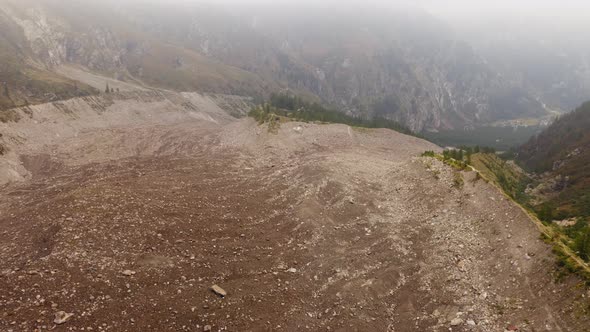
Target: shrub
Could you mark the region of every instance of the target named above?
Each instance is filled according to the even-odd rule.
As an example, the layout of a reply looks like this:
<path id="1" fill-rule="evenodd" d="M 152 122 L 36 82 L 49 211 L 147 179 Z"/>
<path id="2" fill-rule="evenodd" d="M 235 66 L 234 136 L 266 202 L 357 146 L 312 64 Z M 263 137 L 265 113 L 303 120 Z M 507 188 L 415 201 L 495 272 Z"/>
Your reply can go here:
<path id="1" fill-rule="evenodd" d="M 435 152 L 430 150 L 426 151 L 421 155 L 424 157 L 435 157 Z"/>
<path id="2" fill-rule="evenodd" d="M 543 203 L 536 209 L 536 213 L 538 217 L 540 220 L 548 223 L 553 221 L 554 217 L 554 211 L 553 207 L 549 204 L 547 203 Z"/>
<path id="3" fill-rule="evenodd" d="M 458 189 L 462 188 L 464 185 L 464 180 L 462 175 L 461 172 L 455 172 L 454 175 L 453 183 L 453 187 L 457 188 Z"/>
<path id="4" fill-rule="evenodd" d="M 579 231 L 574 240 L 573 249 L 576 251 L 580 258 L 584 259 L 586 261 L 590 261 L 590 227 L 586 226 L 580 231 Z"/>

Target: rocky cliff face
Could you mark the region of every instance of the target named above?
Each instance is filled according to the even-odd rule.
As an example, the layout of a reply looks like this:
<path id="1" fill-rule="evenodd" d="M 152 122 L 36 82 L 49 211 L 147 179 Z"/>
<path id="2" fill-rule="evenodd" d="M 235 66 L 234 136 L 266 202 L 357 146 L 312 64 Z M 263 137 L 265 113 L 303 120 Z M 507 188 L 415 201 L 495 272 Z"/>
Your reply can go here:
<path id="1" fill-rule="evenodd" d="M 8 4 L 2 8 L 24 32 L 34 59 L 50 67 L 73 64 L 116 78 L 158 87 L 184 91 L 196 90 L 264 97 L 272 92 L 289 91 L 329 104 L 338 109 L 355 115 L 370 116 L 379 115 L 402 122 L 415 131 L 431 129 L 459 129 L 501 120 L 542 116 L 547 112 L 538 96 L 523 82 L 495 70 L 468 44 L 458 41 L 444 24 L 421 12 L 404 10 L 370 11 L 362 12 L 345 9 L 298 12 L 294 9 L 235 8 L 231 9 L 205 5 L 169 5 L 131 2 L 123 4 L 105 2 L 81 5 L 74 1 L 26 0 L 27 6 L 13 0 L 1 0 Z"/>
<path id="2" fill-rule="evenodd" d="M 386 11 L 382 13 L 339 10 L 329 13 L 320 11 L 316 13 L 299 12 L 295 10 L 284 16 L 253 10 L 251 14 L 243 13 L 234 20 L 234 28 L 218 29 L 197 11 L 177 14 L 185 18 L 170 24 L 164 22 L 156 29 L 159 36 L 173 35 L 176 42 L 203 52 L 232 65 L 254 72 L 268 79 L 278 80 L 283 88 L 310 92 L 338 108 L 355 114 L 385 116 L 404 123 L 414 130 L 446 128 L 459 128 L 498 120 L 541 115 L 545 112 L 543 106 L 519 84 L 492 70 L 486 63 L 468 44 L 455 41 L 452 34 L 445 25 L 422 13 L 411 11 Z"/>
<path id="3" fill-rule="evenodd" d="M 39 20 L 37 28 L 16 20 L 14 14 L 2 5 L 0 12 L 0 111 L 19 106 L 91 94 L 96 92 L 91 87 L 58 74 L 47 67 L 41 57 L 36 54 L 40 47 L 50 42 L 42 34 L 43 27 L 48 25 L 45 20 Z M 1 112 L 0 121 L 6 117 Z M 52 49 L 51 53 L 53 54 L 60 49 Z M 34 39 L 38 42 L 28 42 Z"/>
<path id="4" fill-rule="evenodd" d="M 60 14 L 61 7 L 57 7 L 51 2 L 42 2 L 27 1 L 24 7 L 22 3 L 6 1 L 2 9 L 14 22 L 20 26 L 35 59 L 39 60 L 49 66 L 58 66 L 62 64 L 71 62 L 83 64 L 94 70 L 102 70 L 120 67 L 126 50 L 121 48 L 122 42 L 110 29 L 103 26 L 91 24 L 79 26 L 76 21 L 68 21 L 68 17 Z"/>

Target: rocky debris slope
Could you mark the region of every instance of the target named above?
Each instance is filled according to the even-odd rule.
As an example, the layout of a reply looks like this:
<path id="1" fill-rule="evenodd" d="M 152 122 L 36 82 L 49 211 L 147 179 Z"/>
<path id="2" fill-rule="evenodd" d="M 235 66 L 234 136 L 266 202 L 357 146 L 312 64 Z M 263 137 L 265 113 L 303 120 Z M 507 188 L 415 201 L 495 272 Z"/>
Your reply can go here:
<path id="1" fill-rule="evenodd" d="M 90 331 L 301 331 L 584 331 L 590 322 L 587 311 L 590 295 L 574 276 L 567 277 L 560 283 L 554 282 L 554 257 L 526 215 L 496 190 L 470 173 L 459 173 L 433 159 L 418 157 L 422 151 L 438 149 L 428 142 L 386 130 L 353 129 L 346 126 L 283 123 L 275 135 L 248 119 L 213 122 L 176 116 L 179 122 L 155 125 L 145 121 L 128 129 L 97 129 L 67 140 L 67 147 L 46 147 L 63 165 L 37 173 L 30 181 L 8 185 L 0 191 L 0 307 L 0 330 L 25 331 L 61 328 Z M 143 153 L 129 154 L 134 147 Z"/>
<path id="2" fill-rule="evenodd" d="M 228 114 L 229 110 L 236 116 L 241 116 L 247 112 L 251 106 L 251 100 L 245 97 L 222 95 L 210 95 L 195 93 L 179 93 L 151 90 L 149 91 L 131 91 L 78 98 L 50 103 L 17 108 L 12 110 L 16 115 L 17 122 L 0 123 L 0 143 L 4 152 L 0 158 L 0 184 L 30 178 L 32 171 L 46 172 L 62 163 L 74 164 L 146 154 L 152 154 L 162 146 L 162 140 L 157 137 L 148 137 L 151 131 L 150 126 L 163 126 L 185 122 L 198 122 L 202 128 L 210 124 L 222 124 L 230 121 L 234 118 Z M 145 132 L 141 142 L 133 139 L 137 136 L 121 134 L 136 131 Z M 82 149 L 74 156 L 68 151 Z M 114 139 L 131 141 L 112 143 Z M 113 144 L 119 144 L 116 151 Z"/>

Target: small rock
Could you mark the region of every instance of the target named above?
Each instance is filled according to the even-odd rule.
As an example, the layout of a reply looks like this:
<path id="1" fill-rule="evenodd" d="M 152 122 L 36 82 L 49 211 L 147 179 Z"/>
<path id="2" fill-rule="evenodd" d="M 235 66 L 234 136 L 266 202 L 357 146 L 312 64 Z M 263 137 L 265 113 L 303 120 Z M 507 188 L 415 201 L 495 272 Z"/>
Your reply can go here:
<path id="1" fill-rule="evenodd" d="M 470 319 L 466 321 L 467 325 L 471 326 L 475 326 L 476 324 L 474 320 Z"/>
<path id="2" fill-rule="evenodd" d="M 122 271 L 122 274 L 125 276 L 131 276 L 135 274 L 135 271 L 129 270 L 126 270 Z"/>
<path id="3" fill-rule="evenodd" d="M 458 326 L 464 323 L 463 319 L 459 318 L 453 318 L 455 319 L 451 320 L 450 325 L 453 326 Z"/>
<path id="4" fill-rule="evenodd" d="M 466 272 L 465 261 L 462 260 L 457 263 L 457 265 L 458 267 L 461 272 Z"/>
<path id="5" fill-rule="evenodd" d="M 286 271 L 291 273 L 295 273 L 298 271 L 294 268 L 290 268 Z"/>
<path id="6" fill-rule="evenodd" d="M 222 297 L 224 297 L 228 294 L 227 293 L 224 289 L 217 285 L 213 285 L 211 288 L 211 292 L 212 291 L 216 294 Z"/>
<path id="7" fill-rule="evenodd" d="M 64 323 L 68 321 L 74 314 L 70 313 L 67 313 L 63 311 L 59 311 L 55 313 L 54 318 L 54 323 L 59 325 Z"/>
<path id="8" fill-rule="evenodd" d="M 205 325 L 203 329 L 203 331 L 208 332 L 206 331 L 211 331 L 212 329 L 211 325 Z"/>

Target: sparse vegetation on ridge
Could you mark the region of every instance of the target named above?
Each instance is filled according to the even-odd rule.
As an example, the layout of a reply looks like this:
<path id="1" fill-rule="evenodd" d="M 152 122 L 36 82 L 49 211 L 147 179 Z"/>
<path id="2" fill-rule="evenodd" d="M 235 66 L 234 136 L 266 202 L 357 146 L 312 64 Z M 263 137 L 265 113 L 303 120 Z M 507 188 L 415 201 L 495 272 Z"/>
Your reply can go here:
<path id="1" fill-rule="evenodd" d="M 462 175 L 461 172 L 455 172 L 454 174 L 453 183 L 453 187 L 459 189 L 463 188 L 464 184 L 464 180 Z"/>
<path id="2" fill-rule="evenodd" d="M 560 234 L 561 241 L 586 262 L 590 262 L 590 173 L 588 169 L 588 160 L 590 160 L 590 152 L 587 147 L 590 143 L 590 101 L 582 105 L 572 112 L 562 116 L 544 131 L 515 151 L 514 158 L 522 167 L 537 174 L 537 180 L 532 192 L 536 194 L 536 201 L 528 207 L 544 222 L 554 228 L 555 232 Z M 539 192 L 535 187 L 542 188 Z M 558 223 L 553 220 L 563 221 Z"/>
<path id="3" fill-rule="evenodd" d="M 254 108 L 250 111 L 249 116 L 255 118 L 259 123 L 263 123 L 276 120 L 277 117 L 292 120 L 306 122 L 335 123 L 344 124 L 355 127 L 366 128 L 384 128 L 389 129 L 409 135 L 419 137 L 406 127 L 395 121 L 383 118 L 374 118 L 368 119 L 350 116 L 338 111 L 328 109 L 317 103 L 309 103 L 296 96 L 272 94 L 269 102 Z"/>
<path id="4" fill-rule="evenodd" d="M 554 245 L 553 251 L 556 255 L 558 266 L 562 271 L 575 272 L 590 283 L 590 267 L 586 262 L 590 261 L 590 226 L 581 218 L 574 226 L 568 227 L 559 226 L 552 223 L 551 210 L 536 207 L 530 204 L 530 197 L 524 192 L 531 180 L 527 174 L 515 165 L 503 160 L 490 150 L 486 149 L 487 153 L 481 152 L 471 154 L 464 150 L 446 150 L 441 154 L 437 154 L 432 151 L 425 151 L 422 156 L 435 158 L 456 169 L 462 170 L 468 167 L 477 172 L 478 177 L 494 184 L 509 198 L 523 209 L 536 224 L 545 239 Z M 455 175 L 453 182 L 453 187 L 459 187 L 461 183 Z M 469 164 L 465 163 L 468 155 L 470 159 Z M 485 151 L 479 147 L 477 151 Z"/>

